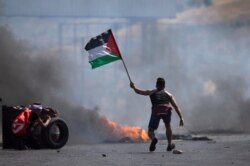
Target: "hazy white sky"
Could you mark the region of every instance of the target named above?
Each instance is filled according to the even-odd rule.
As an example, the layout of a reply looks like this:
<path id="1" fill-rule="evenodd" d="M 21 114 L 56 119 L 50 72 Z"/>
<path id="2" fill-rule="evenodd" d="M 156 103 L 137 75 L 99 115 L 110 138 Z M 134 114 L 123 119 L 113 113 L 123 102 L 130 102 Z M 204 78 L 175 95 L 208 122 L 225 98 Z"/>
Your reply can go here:
<path id="1" fill-rule="evenodd" d="M 250 68 L 247 62 L 249 58 L 250 29 L 249 25 L 250 17 L 250 0 L 213 0 L 212 5 L 194 6 L 190 6 L 178 12 L 176 18 L 159 19 L 159 24 L 155 27 L 155 31 L 149 31 L 149 37 L 158 34 L 157 39 L 153 40 L 147 38 L 143 38 L 142 27 L 143 20 L 133 22 L 128 24 L 129 21 L 123 18 L 96 19 L 68 18 L 15 18 L 0 20 L 0 24 L 4 23 L 8 25 L 16 38 L 21 39 L 28 45 L 33 45 L 51 50 L 58 47 L 59 37 L 58 29 L 61 25 L 61 43 L 64 50 L 64 54 L 68 54 L 69 60 L 69 65 L 76 65 L 74 57 L 78 57 L 84 65 L 69 72 L 71 77 L 78 77 L 69 83 L 69 91 L 76 94 L 72 100 L 81 103 L 80 95 L 84 96 L 84 105 L 91 108 L 95 106 L 99 106 L 102 114 L 107 115 L 107 117 L 120 122 L 129 122 L 147 127 L 150 105 L 149 100 L 142 97 L 137 96 L 129 89 L 127 76 L 124 72 L 120 62 L 105 66 L 100 70 L 91 70 L 87 60 L 87 53 L 82 50 L 83 43 L 79 40 L 84 37 L 85 43 L 91 37 L 97 35 L 101 32 L 113 27 L 118 29 L 115 34 L 121 50 L 124 54 L 127 63 L 133 80 L 142 88 L 153 88 L 155 82 L 155 78 L 160 73 L 167 77 L 168 86 L 176 95 L 185 115 L 197 110 L 192 109 L 195 104 L 189 104 L 191 96 L 194 97 L 205 95 L 212 96 L 217 94 L 221 87 L 218 86 L 219 78 L 223 79 L 230 84 L 234 75 L 241 77 L 244 75 L 244 80 L 250 81 L 249 72 Z M 146 46 L 156 46 L 161 45 L 157 51 L 153 49 L 156 54 L 164 54 L 164 59 L 159 60 L 158 65 L 145 67 L 143 62 L 138 63 L 138 69 L 130 71 L 130 64 L 136 60 L 135 56 L 140 58 L 147 55 L 140 55 L 141 50 L 145 48 L 144 43 L 151 43 Z M 19 10 L 14 7 L 16 2 L 24 2 L 33 4 L 39 0 L 6 0 L 3 2 L 8 2 L 5 9 L 9 12 Z M 62 7 L 75 5 L 70 3 L 55 3 L 60 0 L 45 0 L 52 5 L 48 8 L 51 13 L 53 5 L 58 5 L 58 11 L 63 12 Z M 173 61 L 177 62 L 172 65 L 173 74 L 165 69 L 169 56 L 169 50 L 171 50 Z M 78 25 L 76 29 L 77 43 L 77 55 L 74 55 L 74 24 Z M 21 4 L 21 10 L 24 11 L 26 7 L 32 7 L 32 5 Z M 78 90 L 80 86 L 84 86 L 83 92 Z M 87 6 L 77 6 L 83 10 Z M 131 55 L 131 50 L 138 51 L 137 55 L 134 51 Z M 176 25 L 172 30 L 167 28 Z M 37 12 L 33 9 L 28 12 Z M 131 112 L 136 117 L 131 117 Z M 97 80 L 102 80 L 102 84 Z M 94 89 L 94 92 L 88 89 Z M 89 22 L 90 26 L 86 26 Z M 218 111 L 214 108 L 214 112 Z M 47 4 L 40 9 L 44 8 Z"/>
<path id="2" fill-rule="evenodd" d="M 248 0 L 214 0 L 212 6 L 195 8 L 191 8 L 182 12 L 178 13 L 175 19 L 161 19 L 160 22 L 174 24 L 210 24 L 214 23 L 227 22 L 239 20 L 250 20 L 250 1 Z"/>
<path id="3" fill-rule="evenodd" d="M 2 0 L 4 8 L 4 13 L 8 15 L 27 15 L 50 16 L 72 16 L 95 17 L 109 17 L 113 18 L 118 17 L 148 17 L 152 18 L 161 17 L 173 17 L 175 14 L 174 6 L 176 1 L 170 0 L 157 0 L 156 4 L 154 0 L 125 0 L 111 0 L 107 1 L 103 0 Z"/>

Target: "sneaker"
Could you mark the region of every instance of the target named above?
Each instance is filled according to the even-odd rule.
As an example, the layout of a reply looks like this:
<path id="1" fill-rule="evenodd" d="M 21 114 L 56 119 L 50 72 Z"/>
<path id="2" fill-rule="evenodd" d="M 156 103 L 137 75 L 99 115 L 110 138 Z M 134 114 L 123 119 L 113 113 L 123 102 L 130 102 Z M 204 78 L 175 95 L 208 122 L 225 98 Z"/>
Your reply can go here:
<path id="1" fill-rule="evenodd" d="M 170 144 L 172 145 L 168 145 L 167 150 L 168 151 L 173 151 L 171 150 L 175 149 L 175 144 Z"/>
<path id="2" fill-rule="evenodd" d="M 156 138 L 154 138 L 151 143 L 150 146 L 149 151 L 150 149 L 150 153 L 151 152 L 155 151 L 156 147 L 156 145 L 158 141 Z"/>

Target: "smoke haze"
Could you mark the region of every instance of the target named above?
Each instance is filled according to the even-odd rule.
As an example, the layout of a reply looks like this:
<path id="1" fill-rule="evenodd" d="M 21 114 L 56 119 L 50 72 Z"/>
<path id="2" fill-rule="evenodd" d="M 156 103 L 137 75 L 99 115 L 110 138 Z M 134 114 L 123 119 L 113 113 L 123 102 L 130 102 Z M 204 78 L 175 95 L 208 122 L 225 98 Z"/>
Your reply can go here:
<path id="1" fill-rule="evenodd" d="M 103 115 L 122 124 L 129 124 L 147 128 L 148 121 L 150 114 L 150 99 L 135 94 L 129 87 L 128 79 L 121 63 L 117 62 L 108 65 L 100 69 L 92 70 L 87 62 L 87 52 L 82 53 L 82 44 L 85 45 L 88 39 L 110 28 L 115 29 L 114 33 L 132 78 L 136 85 L 143 89 L 154 89 L 156 77 L 166 77 L 167 88 L 175 97 L 182 110 L 185 120 L 186 130 L 196 132 L 206 131 L 213 132 L 250 132 L 250 119 L 248 115 L 250 106 L 249 72 L 250 52 L 250 3 L 244 0 L 236 1 L 232 0 L 194 1 L 189 0 L 187 5 L 182 5 L 181 9 L 176 18 L 152 20 L 141 22 L 132 19 L 129 25 L 123 19 L 120 24 L 115 21 L 118 28 L 111 23 L 97 26 L 94 22 L 89 28 L 82 27 L 84 32 L 77 34 L 84 37 L 84 43 L 80 43 L 80 53 L 76 56 L 68 50 L 70 32 L 66 26 L 61 30 L 65 36 L 62 50 L 54 49 L 53 44 L 55 30 L 51 30 L 54 26 L 53 21 L 33 20 L 20 26 L 17 19 L 10 23 L 10 27 L 0 27 L 0 50 L 1 54 L 0 61 L 0 94 L 6 104 L 11 105 L 24 105 L 39 101 L 45 105 L 58 109 L 64 119 L 69 122 L 71 142 L 82 142 L 90 140 L 97 142 L 101 140 L 108 140 L 111 135 L 116 138 L 120 137 L 112 134 L 113 129 L 105 126 L 107 120 Z M 174 112 L 173 121 L 174 132 L 181 132 L 177 126 L 179 119 Z M 39 26 L 37 35 L 33 30 L 39 22 Z M 35 46 L 36 39 L 40 39 L 39 44 L 42 48 Z M 48 50 L 44 44 L 52 45 Z M 22 34 L 26 40 L 20 40 Z M 159 131 L 164 131 L 162 124 Z M 108 21 L 99 19 L 93 21 Z M 78 66 L 78 62 L 84 62 Z M 82 21 L 76 19 L 77 23 Z M 49 25 L 51 29 L 46 29 Z"/>
<path id="2" fill-rule="evenodd" d="M 33 102 L 37 102 L 38 101 L 47 106 L 57 109 L 61 117 L 66 120 L 70 130 L 70 143 L 92 143 L 104 141 L 118 141 L 127 135 L 118 130 L 123 126 L 118 125 L 109 125 L 109 120 L 104 116 L 100 115 L 97 109 L 87 109 L 81 106 L 70 103 L 68 98 L 63 96 L 66 94 L 71 97 L 70 91 L 68 91 L 70 83 L 69 84 L 70 74 L 74 72 L 74 65 L 70 63 L 66 57 L 62 58 L 63 57 L 56 52 L 39 51 L 38 55 L 35 55 L 31 48 L 23 43 L 26 43 L 23 41 L 17 40 L 9 30 L 5 27 L 0 27 L 0 52 L 2 53 L 0 59 L 0 75 L 2 76 L 0 82 L 0 93 L 4 104 L 11 105 L 27 105 Z"/>
<path id="3" fill-rule="evenodd" d="M 250 34 L 250 21 L 249 23 L 250 14 L 249 9 L 250 5 L 249 1 L 226 1 L 220 0 L 214 1 L 213 5 L 205 8 L 196 8 L 185 11 L 179 14 L 176 19 L 169 20 L 171 25 L 183 25 L 192 33 L 186 33 L 182 36 L 187 48 L 183 50 L 183 54 L 188 55 L 189 71 L 187 72 L 189 75 L 187 84 L 189 88 L 193 86 L 192 91 L 186 91 L 190 96 L 188 106 L 190 113 L 187 117 L 190 124 L 190 131 L 229 132 L 249 132 L 250 123 L 246 115 L 249 111 L 249 106 L 250 102 L 249 95 L 249 54 L 250 50 L 247 46 L 250 42 L 249 38 Z"/>

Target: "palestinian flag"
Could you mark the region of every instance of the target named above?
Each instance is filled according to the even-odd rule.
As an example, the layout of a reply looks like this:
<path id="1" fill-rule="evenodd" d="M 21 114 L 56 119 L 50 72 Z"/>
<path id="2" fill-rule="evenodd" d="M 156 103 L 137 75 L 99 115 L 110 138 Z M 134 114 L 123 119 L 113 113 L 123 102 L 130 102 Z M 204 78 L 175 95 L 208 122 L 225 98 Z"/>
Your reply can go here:
<path id="1" fill-rule="evenodd" d="M 95 37 L 90 39 L 90 41 L 86 44 L 85 49 L 89 54 L 89 63 L 91 64 L 92 68 L 93 69 L 117 60 L 121 60 L 122 59 L 121 54 L 115 40 L 112 32 L 110 28 L 109 30 Z"/>

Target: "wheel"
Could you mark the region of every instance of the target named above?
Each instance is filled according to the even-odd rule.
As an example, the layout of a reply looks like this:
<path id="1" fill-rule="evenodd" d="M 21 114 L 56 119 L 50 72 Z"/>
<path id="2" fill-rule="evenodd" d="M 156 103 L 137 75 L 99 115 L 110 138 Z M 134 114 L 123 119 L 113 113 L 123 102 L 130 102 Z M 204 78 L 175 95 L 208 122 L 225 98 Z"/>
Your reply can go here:
<path id="1" fill-rule="evenodd" d="M 43 140 L 48 147 L 54 149 L 58 149 L 62 147 L 67 143 L 69 134 L 68 128 L 66 124 L 63 119 L 57 118 L 52 118 L 51 122 L 49 124 L 46 128 L 43 129 L 42 136 Z"/>

